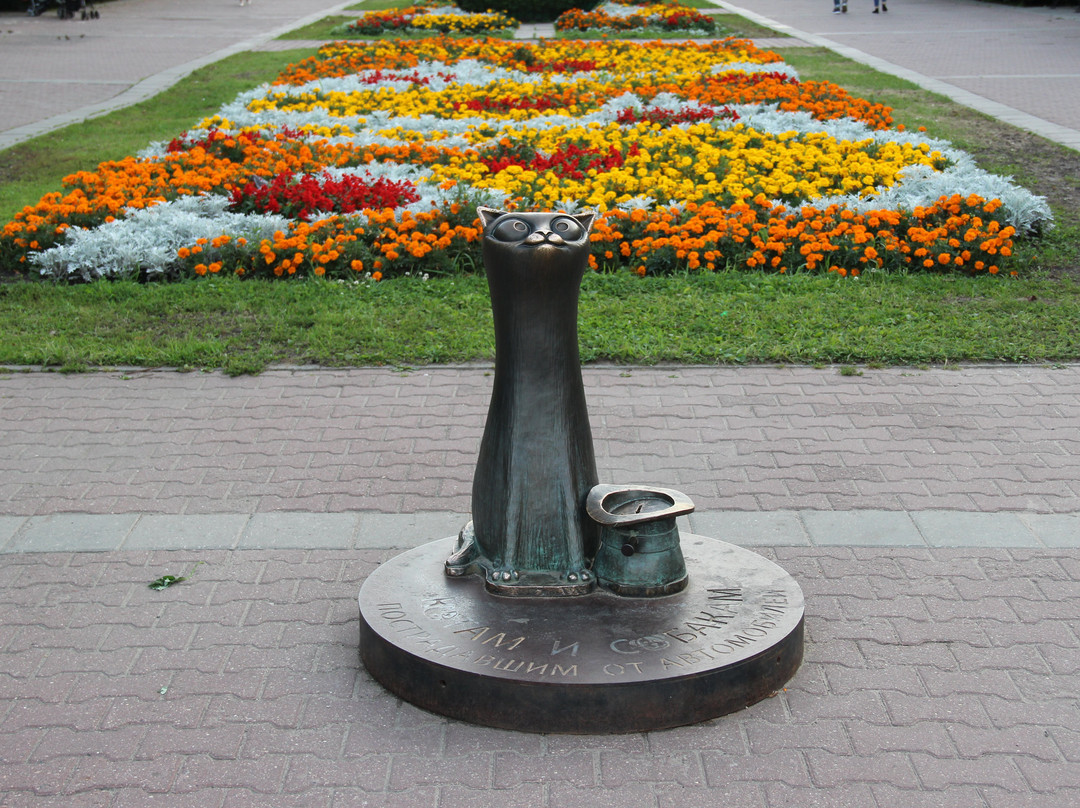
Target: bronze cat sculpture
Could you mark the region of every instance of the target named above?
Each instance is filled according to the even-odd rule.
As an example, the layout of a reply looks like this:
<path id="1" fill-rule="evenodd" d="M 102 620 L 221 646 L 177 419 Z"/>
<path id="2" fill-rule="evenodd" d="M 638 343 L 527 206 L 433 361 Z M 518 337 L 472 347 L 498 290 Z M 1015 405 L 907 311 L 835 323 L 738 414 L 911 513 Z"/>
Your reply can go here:
<path id="1" fill-rule="evenodd" d="M 577 323 L 578 297 L 589 254 L 589 233 L 595 214 L 522 213 L 480 208 L 484 264 L 492 300 L 496 350 L 493 390 L 472 487 L 472 520 L 463 530 L 445 568 L 450 577 L 482 572 L 487 589 L 495 594 L 539 597 L 585 595 L 596 584 L 589 567 L 597 549 L 599 528 L 585 513 L 585 500 L 598 478 L 580 368 Z"/>

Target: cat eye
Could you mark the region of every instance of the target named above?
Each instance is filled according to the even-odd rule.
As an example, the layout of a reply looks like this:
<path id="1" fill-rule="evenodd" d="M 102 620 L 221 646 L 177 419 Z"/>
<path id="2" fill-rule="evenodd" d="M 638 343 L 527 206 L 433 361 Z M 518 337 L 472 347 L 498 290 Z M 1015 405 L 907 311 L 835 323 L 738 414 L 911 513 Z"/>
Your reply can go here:
<path id="1" fill-rule="evenodd" d="M 525 222 L 520 219 L 512 218 L 505 218 L 497 223 L 491 234 L 496 240 L 513 242 L 521 239 L 530 232 L 530 228 Z"/>
<path id="2" fill-rule="evenodd" d="M 571 240 L 575 240 L 580 238 L 582 234 L 582 228 L 579 222 L 574 219 L 567 217 L 563 217 L 555 220 L 552 225 L 552 229 L 560 235 Z"/>

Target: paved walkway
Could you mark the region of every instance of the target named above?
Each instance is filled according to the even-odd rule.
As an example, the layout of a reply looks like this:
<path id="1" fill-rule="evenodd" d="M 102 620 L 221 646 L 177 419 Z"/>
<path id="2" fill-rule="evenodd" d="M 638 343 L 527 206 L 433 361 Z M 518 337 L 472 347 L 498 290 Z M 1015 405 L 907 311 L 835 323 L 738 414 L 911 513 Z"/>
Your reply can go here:
<path id="1" fill-rule="evenodd" d="M 470 487 L 491 388 L 490 367 L 472 365 L 418 369 L 274 370 L 246 378 L 153 371 L 75 375 L 14 373 L 0 377 L 0 470 L 0 551 L 286 547 L 339 549 L 404 546 L 457 533 L 470 507 Z M 698 505 L 689 527 L 745 544 L 1080 547 L 1080 366 L 865 370 L 862 376 L 841 376 L 835 368 L 597 367 L 585 371 L 599 470 L 607 482 L 668 484 L 686 491 Z"/>
<path id="2" fill-rule="evenodd" d="M 1025 7 L 972 0 L 889 0 L 887 13 L 872 14 L 873 0 L 849 0 L 847 14 L 833 14 L 831 0 L 713 0 L 716 4 L 812 44 L 824 46 L 878 70 L 900 76 L 934 92 L 1062 144 L 1080 150 L 1080 17 L 1075 5 Z"/>
<path id="3" fill-rule="evenodd" d="M 1065 808 L 1080 800 L 1080 636 L 1080 366 L 868 370 L 856 378 L 832 368 L 586 368 L 585 377 L 602 480 L 667 484 L 688 492 L 702 509 L 690 517 L 691 529 L 757 548 L 793 573 L 807 596 L 807 661 L 782 693 L 742 713 L 679 730 L 606 737 L 543 736 L 483 729 L 433 716 L 388 696 L 357 663 L 356 592 L 373 566 L 411 545 L 455 532 L 462 522 L 491 379 L 484 365 L 417 369 L 274 370 L 252 379 L 158 371 L 75 375 L 11 373 L 0 378 L 0 445 L 4 446 L 0 528 L 0 806 L 580 806 L 971 806 Z M 145 585 L 163 574 L 191 576 L 184 584 L 156 593 Z"/>
<path id="4" fill-rule="evenodd" d="M 0 150 L 55 129 L 151 98 L 197 69 L 243 51 L 254 49 L 286 32 L 340 11 L 357 0 L 256 0 L 242 8 L 236 0 L 117 0 L 97 5 L 101 17 L 96 20 L 60 20 L 53 9 L 37 18 L 17 13 L 0 13 Z"/>
<path id="5" fill-rule="evenodd" d="M 619 736 L 567 737 L 487 730 L 430 715 L 388 696 L 358 664 L 356 592 L 367 573 L 403 548 L 456 531 L 468 510 L 468 489 L 490 387 L 489 367 L 473 366 L 414 369 L 278 369 L 253 378 L 133 371 L 78 375 L 0 373 L 0 780 L 0 807 L 37 806 L 321 806 L 763 808 L 768 806 L 1070 808 L 1080 802 L 1080 458 L 1080 366 L 870 370 L 844 377 L 834 368 L 586 368 L 585 377 L 602 480 L 664 483 L 687 492 L 699 505 L 687 527 L 757 549 L 789 569 L 807 594 L 806 662 L 784 692 L 741 713 L 680 730 Z M 128 9 L 143 11 L 144 36 L 117 43 L 94 103 L 140 80 L 144 90 L 262 30 L 260 42 L 292 17 L 334 8 L 314 0 L 257 0 L 249 7 L 195 0 L 166 16 L 166 0 L 125 0 L 101 6 L 102 19 L 65 30 L 118 34 Z M 53 106 L 26 117 L 29 81 L 14 81 L 6 32 L 0 50 L 6 108 L 32 122 L 58 114 Z M 23 51 L 50 91 L 65 83 L 31 47 Z M 88 42 L 40 38 L 56 58 Z M 191 577 L 162 592 L 145 585 L 163 574 Z M 954 44 L 978 51 L 978 39 L 959 36 Z M 900 21 L 905 6 L 893 4 L 888 22 Z"/>

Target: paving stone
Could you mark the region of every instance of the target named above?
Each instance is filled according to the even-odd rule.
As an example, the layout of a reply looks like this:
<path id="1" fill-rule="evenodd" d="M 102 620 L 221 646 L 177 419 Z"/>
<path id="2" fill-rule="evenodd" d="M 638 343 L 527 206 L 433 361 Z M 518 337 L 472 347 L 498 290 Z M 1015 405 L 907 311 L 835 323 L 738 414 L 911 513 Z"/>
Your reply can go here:
<path id="1" fill-rule="evenodd" d="M 375 793 L 353 788 L 333 788 L 333 808 L 436 808 L 440 795 L 440 788 L 432 786 L 387 793 Z"/>
<path id="2" fill-rule="evenodd" d="M 560 736 L 545 737 L 537 734 L 494 729 L 455 721 L 446 725 L 445 740 L 425 729 L 428 734 L 444 743 L 447 755 L 459 755 L 474 752 L 486 752 L 513 753 L 519 756 L 533 757 L 541 755 L 545 751 L 560 760 L 570 759 L 565 757 L 572 750 L 567 748 L 552 749 L 551 740 L 566 737 Z M 494 763 L 499 767 L 499 758 Z"/>
<path id="3" fill-rule="evenodd" d="M 766 794 L 766 805 L 771 806 L 794 806 L 806 803 L 811 804 L 816 808 L 851 808 L 875 805 L 875 800 L 871 786 L 863 783 L 843 784 L 829 788 L 815 787 L 811 789 L 794 788 L 784 783 L 764 783 L 762 787 Z M 889 803 L 876 803 L 884 805 Z"/>
<path id="4" fill-rule="evenodd" d="M 596 785 L 596 761 L 594 753 L 587 751 L 571 752 L 555 755 L 530 755 L 504 751 L 494 753 L 493 768 L 493 788 L 498 789 L 515 789 L 525 784 L 567 783 L 577 787 L 591 787 Z M 620 755 L 612 752 L 599 754 Z"/>
<path id="5" fill-rule="evenodd" d="M 805 528 L 797 514 L 789 512 L 764 513 L 733 511 L 706 511 L 692 513 L 689 518 L 691 532 L 719 539 L 744 547 L 787 545 L 808 545 L 810 541 Z"/>
<path id="6" fill-rule="evenodd" d="M 1002 789 L 983 787 L 978 790 L 982 799 L 982 805 L 986 805 L 990 808 L 1071 808 L 1075 804 L 1076 794 L 1075 789 L 1061 789 L 1053 793 L 1027 794 L 1019 794 Z"/>
<path id="7" fill-rule="evenodd" d="M 1049 728 L 1078 726 L 1077 721 L 1080 716 L 1080 712 L 1074 699 L 1043 699 L 1038 701 L 1016 700 L 996 696 L 980 698 L 981 705 L 989 719 L 990 725 L 1002 728 L 1033 725 L 1044 729 Z"/>
<path id="8" fill-rule="evenodd" d="M 901 753 L 924 752 L 939 757 L 957 757 L 957 746 L 950 734 L 954 728 L 947 729 L 942 724 L 926 721 L 906 726 L 892 726 L 872 725 L 861 722 L 855 723 L 848 727 L 852 747 L 857 755 L 872 757 L 879 752 L 897 752 Z"/>
<path id="9" fill-rule="evenodd" d="M 729 808 L 764 808 L 767 804 L 762 793 L 762 787 L 757 784 L 744 783 L 723 787 L 706 788 L 678 786 L 667 786 L 656 789 L 660 808 L 715 808 L 720 805 Z"/>
<path id="10" fill-rule="evenodd" d="M 305 808 L 312 805 L 330 805 L 334 799 L 334 789 L 326 788 L 315 788 L 302 795 L 286 795 L 278 794 L 269 799 L 267 795 L 253 792 L 246 789 L 222 789 L 225 795 L 221 808 L 264 808 L 271 805 L 275 808 Z"/>
<path id="11" fill-rule="evenodd" d="M 175 759 L 182 764 L 171 786 L 171 792 L 181 793 L 196 791 L 209 786 L 230 790 L 248 790 L 262 795 L 276 794 L 280 791 L 290 760 L 286 754 L 267 754 L 254 759 L 235 759 L 218 760 L 205 755 L 193 755 Z"/>
<path id="12" fill-rule="evenodd" d="M 0 515 L 0 552 L 5 551 L 8 544 L 27 521 L 25 517 Z"/>
<path id="13" fill-rule="evenodd" d="M 1025 779 L 1018 767 L 1021 761 L 1002 755 L 996 755 L 975 759 L 943 759 L 921 753 L 912 753 L 910 759 L 920 780 L 926 787 L 937 790 L 961 786 L 992 786 L 1018 793 L 1028 791 Z"/>
<path id="14" fill-rule="evenodd" d="M 369 548 L 393 547 L 397 548 L 418 546 L 429 541 L 456 535 L 470 519 L 469 514 L 446 512 L 424 512 L 404 514 L 386 514 L 366 512 L 360 515 L 360 523 L 355 546 Z"/>
<path id="15" fill-rule="evenodd" d="M 1006 729 L 991 729 L 957 726 L 949 728 L 949 733 L 961 755 L 967 758 L 1005 754 L 1015 758 L 1026 757 L 1049 762 L 1056 762 L 1063 758 L 1058 746 L 1051 737 L 1050 730 L 1034 726 L 1019 726 Z"/>
<path id="16" fill-rule="evenodd" d="M 531 808 L 547 804 L 545 793 L 546 787 L 539 783 L 523 783 L 510 788 L 496 787 L 496 790 L 480 790 L 454 785 L 442 787 L 438 803 L 439 808 L 474 808 L 479 805 L 504 806 L 508 808 Z"/>
<path id="17" fill-rule="evenodd" d="M 30 763 L 22 764 L 8 764 L 0 769 L 0 789 L 3 793 L 24 792 L 38 796 L 56 795 L 64 792 L 64 788 L 73 775 L 78 765 L 77 758 L 66 758 L 61 760 L 51 761 L 47 764 Z"/>
<path id="18" fill-rule="evenodd" d="M 963 537 L 962 541 L 965 546 L 980 547 L 1024 547 L 1036 545 L 1036 539 L 1030 528 L 1015 514 L 999 513 L 958 513 L 946 511 L 920 511 L 910 515 L 930 546 L 954 546 L 960 542 L 958 537 Z"/>
<path id="19" fill-rule="evenodd" d="M 887 783 L 898 788 L 915 789 L 921 784 L 912 762 L 912 756 L 904 752 L 879 752 L 870 757 L 858 755 L 836 755 L 825 751 L 811 750 L 804 754 L 815 785 L 824 788 L 835 788 L 861 783 L 869 785 L 876 783 Z"/>
<path id="20" fill-rule="evenodd" d="M 751 755 L 767 755 L 780 750 L 795 748 L 806 749 L 823 749 L 838 755 L 848 755 L 852 753 L 852 742 L 847 728 L 841 721 L 820 719 L 810 723 L 781 725 L 758 723 L 745 729 Z"/>
<path id="21" fill-rule="evenodd" d="M 116 791 L 104 791 L 75 794 L 66 794 L 54 797 L 43 797 L 23 792 L 8 794 L 2 804 L 6 807 L 10 806 L 35 806 L 49 808 L 102 808 L 115 805 Z"/>
<path id="22" fill-rule="evenodd" d="M 646 733 L 648 752 L 655 756 L 667 756 L 681 754 L 697 750 L 717 751 L 737 755 L 743 755 L 749 752 L 745 726 L 739 723 L 718 719 L 701 725 L 676 728 L 663 731 Z"/>
<path id="23" fill-rule="evenodd" d="M 703 752 L 701 756 L 709 787 L 724 787 L 736 782 L 756 783 L 773 782 L 781 782 L 798 787 L 810 787 L 814 785 L 804 755 L 801 751 L 789 749 L 766 755 L 731 756 L 709 751 Z"/>
<path id="24" fill-rule="evenodd" d="M 951 808 L 982 808 L 986 805 L 985 798 L 986 789 L 969 786 L 959 786 L 936 790 L 917 791 L 910 789 L 901 789 L 889 784 L 880 783 L 869 786 L 872 797 L 879 806 L 905 806 L 905 808 L 940 808 L 945 805 Z M 1015 806 L 1020 803 L 1008 803 Z M 1012 794 L 1014 798 L 1019 795 Z"/>
<path id="25" fill-rule="evenodd" d="M 927 686 L 919 671 L 913 668 L 896 668 L 888 667 L 873 669 L 862 669 L 834 667 L 825 670 L 831 691 L 840 695 L 847 695 L 860 690 L 868 690 L 884 692 L 895 691 L 911 696 L 926 696 Z"/>
<path id="26" fill-rule="evenodd" d="M 159 757 L 171 755 L 193 756 L 198 755 L 208 755 L 212 758 L 221 760 L 236 759 L 245 737 L 245 729 L 239 726 L 229 726 L 212 729 L 179 727 L 161 723 L 156 723 L 147 727 L 133 758 L 153 760 Z"/>
<path id="27" fill-rule="evenodd" d="M 658 808 L 658 798 L 654 787 L 646 783 L 635 782 L 626 784 L 608 787 L 601 789 L 581 789 L 569 784 L 555 783 L 549 789 L 549 808 L 579 808 L 585 804 L 596 808 L 623 808 L 630 805 L 646 808 Z"/>
<path id="28" fill-rule="evenodd" d="M 905 545 L 922 546 L 925 542 L 909 515 L 905 512 L 861 510 L 837 513 L 828 511 L 805 511 L 801 515 L 811 542 L 816 545 L 901 546 Z"/>
<path id="29" fill-rule="evenodd" d="M 856 691 L 844 696 L 831 693 L 824 695 L 803 692 L 790 687 L 783 695 L 787 710 L 792 720 L 799 725 L 811 724 L 821 719 L 847 719 L 853 716 L 858 716 L 861 723 L 870 726 L 891 725 L 893 720 L 886 706 L 883 693 L 875 691 Z"/>
<path id="30" fill-rule="evenodd" d="M 456 785 L 474 789 L 487 789 L 493 787 L 492 778 L 493 755 L 489 753 L 471 753 L 463 755 L 433 758 L 405 757 L 395 757 L 392 763 L 388 784 L 389 790 L 401 790 L 422 785 Z"/>
<path id="31" fill-rule="evenodd" d="M 148 730 L 144 725 L 110 730 L 96 730 L 92 734 L 67 727 L 51 727 L 34 747 L 29 762 L 46 762 L 67 757 L 99 757 L 112 761 L 124 761 L 132 759 Z"/>
<path id="32" fill-rule="evenodd" d="M 17 534 L 10 538 L 4 548 L 8 552 L 47 552 L 67 550 L 92 551 L 112 550 L 118 546 L 117 537 L 124 538 L 131 530 L 139 517 L 131 515 L 76 514 L 59 513 L 42 516 L 33 516 L 26 520 Z"/>
<path id="33" fill-rule="evenodd" d="M 149 793 L 168 794 L 176 785 L 177 775 L 185 761 L 177 756 L 160 757 L 153 760 L 129 762 L 94 759 L 83 756 L 77 759 L 75 769 L 65 789 L 65 794 L 77 794 L 85 792 L 95 792 L 108 789 L 139 788 Z"/>
<path id="34" fill-rule="evenodd" d="M 245 514 L 190 514 L 182 515 L 160 514 L 143 514 L 128 534 L 123 545 L 124 549 L 138 550 L 173 549 L 177 547 L 194 548 L 206 547 L 213 548 L 231 548 L 236 547 L 240 537 L 250 518 Z"/>
<path id="35" fill-rule="evenodd" d="M 607 786 L 616 786 L 635 782 L 676 783 L 682 786 L 700 786 L 705 784 L 705 778 L 699 753 L 690 749 L 679 753 L 673 753 L 660 757 L 652 755 L 629 755 L 614 751 L 600 751 L 600 775 L 602 783 Z"/>
<path id="36" fill-rule="evenodd" d="M 237 546 L 244 548 L 317 548 L 322 549 L 345 548 L 353 546 L 357 528 L 357 517 L 352 514 L 268 513 L 259 513 L 252 516 L 241 535 Z"/>

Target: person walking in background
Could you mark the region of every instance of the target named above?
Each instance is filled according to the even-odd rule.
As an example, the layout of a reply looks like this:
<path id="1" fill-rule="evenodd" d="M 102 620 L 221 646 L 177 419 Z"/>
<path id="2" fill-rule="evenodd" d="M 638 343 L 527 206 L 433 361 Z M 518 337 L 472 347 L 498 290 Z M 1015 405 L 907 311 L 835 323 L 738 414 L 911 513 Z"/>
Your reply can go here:
<path id="1" fill-rule="evenodd" d="M 888 12 L 887 6 L 885 0 L 881 0 L 880 5 L 880 12 Z M 879 0 L 874 0 L 874 7 L 872 13 L 875 14 L 879 13 Z"/>
<path id="2" fill-rule="evenodd" d="M 833 14 L 847 13 L 847 0 L 834 0 Z"/>

